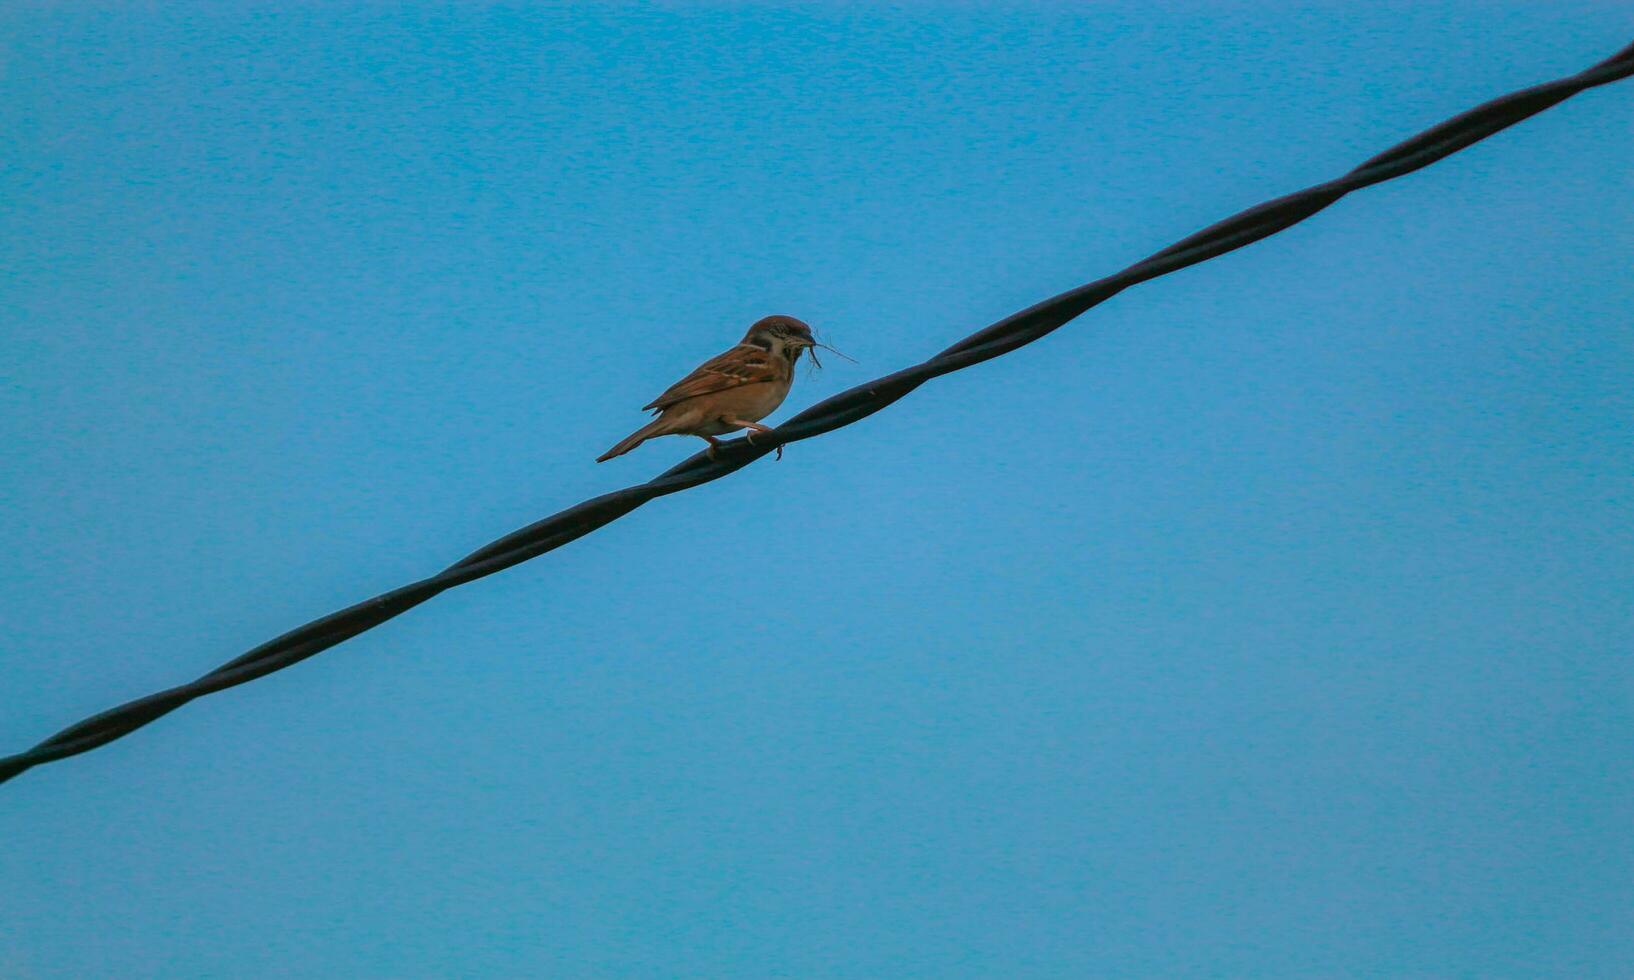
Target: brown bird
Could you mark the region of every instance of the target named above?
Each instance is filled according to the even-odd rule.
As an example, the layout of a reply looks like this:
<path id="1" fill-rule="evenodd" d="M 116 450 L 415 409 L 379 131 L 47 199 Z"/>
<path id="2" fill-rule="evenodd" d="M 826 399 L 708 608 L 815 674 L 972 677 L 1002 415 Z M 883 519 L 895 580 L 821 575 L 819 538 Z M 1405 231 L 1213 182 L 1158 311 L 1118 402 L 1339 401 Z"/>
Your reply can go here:
<path id="1" fill-rule="evenodd" d="M 657 417 L 597 458 L 599 463 L 628 452 L 647 440 L 662 435 L 678 434 L 699 436 L 709 442 L 711 456 L 721 443 L 714 437 L 746 428 L 752 433 L 773 431 L 758 422 L 779 407 L 791 389 L 795 365 L 803 352 L 819 346 L 806 323 L 789 316 L 775 315 L 758 320 L 735 347 L 707 361 L 643 408 L 657 412 Z"/>

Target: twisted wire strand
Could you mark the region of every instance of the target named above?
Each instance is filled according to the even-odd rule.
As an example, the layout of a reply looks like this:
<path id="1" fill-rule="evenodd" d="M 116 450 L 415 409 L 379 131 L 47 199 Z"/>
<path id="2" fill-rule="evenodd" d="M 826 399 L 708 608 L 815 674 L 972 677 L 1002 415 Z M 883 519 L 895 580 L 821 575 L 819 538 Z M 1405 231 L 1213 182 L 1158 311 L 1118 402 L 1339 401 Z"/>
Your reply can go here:
<path id="1" fill-rule="evenodd" d="M 713 459 L 702 451 L 647 482 L 592 498 L 498 539 L 437 574 L 367 600 L 297 628 L 255 648 L 194 681 L 125 703 L 74 724 L 26 751 L 0 759 L 0 784 L 35 766 L 82 753 L 121 737 L 202 696 L 233 687 L 295 664 L 405 612 L 448 589 L 485 577 L 560 547 L 627 514 L 651 500 L 727 476 L 781 446 L 850 425 L 886 407 L 928 381 L 1002 355 L 1041 338 L 1127 288 L 1245 246 L 1307 219 L 1352 191 L 1416 171 L 1586 90 L 1634 75 L 1634 43 L 1582 72 L 1496 98 L 1431 128 L 1374 157 L 1340 177 L 1248 209 L 1192 235 L 1115 274 L 1064 292 L 982 329 L 922 363 L 846 390 L 806 409 L 768 434 L 728 441 Z"/>

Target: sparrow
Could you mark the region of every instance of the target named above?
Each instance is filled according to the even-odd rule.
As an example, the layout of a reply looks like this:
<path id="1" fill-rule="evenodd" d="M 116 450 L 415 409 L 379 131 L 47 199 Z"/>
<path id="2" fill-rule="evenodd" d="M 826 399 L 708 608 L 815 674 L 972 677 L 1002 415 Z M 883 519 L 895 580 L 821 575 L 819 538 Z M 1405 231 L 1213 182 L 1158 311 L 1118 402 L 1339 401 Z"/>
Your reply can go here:
<path id="1" fill-rule="evenodd" d="M 642 409 L 657 412 L 657 417 L 616 444 L 596 460 L 602 462 L 631 451 L 647 439 L 674 434 L 698 436 L 708 441 L 710 457 L 721 444 L 716 436 L 747 428 L 751 434 L 773 431 L 758 422 L 779 407 L 791 389 L 795 364 L 803 353 L 819 346 L 807 324 L 791 316 L 771 315 L 756 321 L 737 345 L 703 363 Z"/>

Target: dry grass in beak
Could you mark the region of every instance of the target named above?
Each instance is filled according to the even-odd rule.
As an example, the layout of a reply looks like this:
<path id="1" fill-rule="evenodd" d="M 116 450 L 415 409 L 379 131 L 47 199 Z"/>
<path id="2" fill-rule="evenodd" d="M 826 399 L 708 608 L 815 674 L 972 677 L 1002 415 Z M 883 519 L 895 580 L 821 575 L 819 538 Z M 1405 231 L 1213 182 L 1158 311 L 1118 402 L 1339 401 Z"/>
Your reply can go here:
<path id="1" fill-rule="evenodd" d="M 825 343 L 814 340 L 808 349 L 813 365 L 820 370 L 822 366 L 817 356 L 816 351 L 820 348 L 834 354 L 851 363 L 856 364 L 857 361 Z"/>

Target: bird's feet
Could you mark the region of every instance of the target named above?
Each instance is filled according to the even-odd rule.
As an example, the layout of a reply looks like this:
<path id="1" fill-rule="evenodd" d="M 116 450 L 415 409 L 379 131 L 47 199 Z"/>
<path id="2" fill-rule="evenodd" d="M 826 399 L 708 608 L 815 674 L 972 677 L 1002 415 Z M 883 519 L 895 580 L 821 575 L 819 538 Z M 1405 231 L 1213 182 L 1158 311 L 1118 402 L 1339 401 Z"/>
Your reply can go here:
<path id="1" fill-rule="evenodd" d="M 772 433 L 776 431 L 767 426 L 735 418 L 729 418 L 724 420 L 747 430 L 745 439 L 753 446 L 756 433 Z M 776 459 L 781 460 L 784 447 L 780 444 L 776 448 Z"/>
<path id="2" fill-rule="evenodd" d="M 746 433 L 746 441 L 751 445 L 755 444 L 754 438 L 757 432 L 769 432 L 774 431 L 769 428 L 762 426 L 755 426 Z M 775 447 L 775 460 L 781 461 L 784 445 L 780 444 Z"/>

